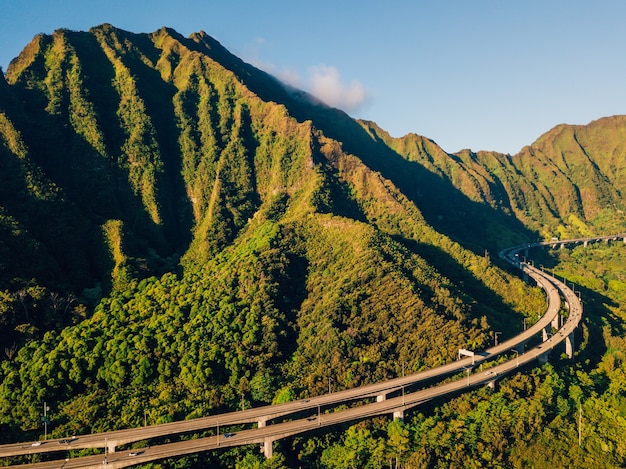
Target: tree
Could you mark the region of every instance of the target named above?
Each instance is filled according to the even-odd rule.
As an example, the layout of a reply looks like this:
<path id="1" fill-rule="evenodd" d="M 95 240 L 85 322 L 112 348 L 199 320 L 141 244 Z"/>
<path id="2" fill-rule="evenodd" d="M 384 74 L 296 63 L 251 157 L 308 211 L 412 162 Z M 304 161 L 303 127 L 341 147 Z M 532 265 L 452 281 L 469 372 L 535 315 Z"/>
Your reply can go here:
<path id="1" fill-rule="evenodd" d="M 409 438 L 409 431 L 402 419 L 396 418 L 387 426 L 388 440 L 389 456 L 395 459 L 395 467 L 399 468 L 403 467 L 400 464 L 404 455 L 408 452 L 410 439 Z"/>

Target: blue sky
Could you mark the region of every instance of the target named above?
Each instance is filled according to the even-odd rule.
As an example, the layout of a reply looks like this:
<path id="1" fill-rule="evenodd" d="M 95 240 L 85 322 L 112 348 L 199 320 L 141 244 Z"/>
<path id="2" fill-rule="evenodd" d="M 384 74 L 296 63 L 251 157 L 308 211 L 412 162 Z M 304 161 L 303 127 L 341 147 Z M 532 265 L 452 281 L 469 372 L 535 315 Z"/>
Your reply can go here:
<path id="1" fill-rule="evenodd" d="M 240 57 L 348 112 L 353 117 L 373 120 L 396 138 L 411 131 L 435 140 L 445 151 L 454 152 L 466 148 L 515 154 L 558 123 L 585 124 L 600 117 L 626 113 L 626 1 L 530 0 L 519 2 L 497 0 L 329 1 L 301 2 L 294 0 L 149 0 L 0 0 L 0 66 L 6 70 L 8 64 L 37 33 L 50 33 L 61 27 L 82 31 L 105 22 L 133 32 L 151 32 L 166 25 L 186 36 L 202 29 Z"/>

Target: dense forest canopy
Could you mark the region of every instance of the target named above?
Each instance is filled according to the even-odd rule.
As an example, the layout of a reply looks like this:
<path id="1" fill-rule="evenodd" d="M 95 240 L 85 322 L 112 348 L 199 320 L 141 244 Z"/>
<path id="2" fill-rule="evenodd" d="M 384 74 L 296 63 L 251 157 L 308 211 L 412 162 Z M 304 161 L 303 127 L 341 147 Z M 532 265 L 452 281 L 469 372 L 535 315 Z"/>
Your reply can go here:
<path id="1" fill-rule="evenodd" d="M 459 347 L 481 350 L 493 341 L 495 330 L 512 336 L 544 309 L 544 295 L 496 261 L 499 248 L 532 240 L 626 231 L 624 215 L 626 116 L 609 117 L 584 126 L 558 126 L 516 155 L 465 151 L 449 155 L 429 139 L 413 134 L 394 139 L 372 122 L 357 121 L 239 60 L 203 31 L 185 38 L 167 27 L 150 34 L 134 34 L 105 24 L 84 32 L 64 30 L 36 36 L 0 78 L 0 440 L 7 442 L 40 437 L 42 402 L 52 403 L 50 434 L 59 436 L 156 423 L 321 394 L 331 380 L 335 389 L 343 389 L 420 370 L 454 360 Z M 295 458 L 320 467 L 378 466 L 391 459 L 399 465 L 450 467 L 472 458 L 476 467 L 522 466 L 532 452 L 564 454 L 557 437 L 521 438 L 544 430 L 574 432 L 576 406 L 582 406 L 600 429 L 609 411 L 625 418 L 621 326 L 623 248 L 593 249 L 593 253 L 563 251 L 542 261 L 585 287 L 594 300 L 576 365 L 562 361 L 509 379 L 495 395 L 482 391 L 446 403 L 438 402 L 398 423 L 376 419 L 327 434 L 292 439 L 267 464 L 245 448 L 171 463 L 202 466 L 208 457 L 215 465 L 291 464 Z M 624 463 L 624 449 L 613 432 L 617 425 L 571 460 L 573 466 L 589 467 L 603 451 L 605 468 Z M 598 348 L 590 334 L 600 335 L 607 348 Z"/>

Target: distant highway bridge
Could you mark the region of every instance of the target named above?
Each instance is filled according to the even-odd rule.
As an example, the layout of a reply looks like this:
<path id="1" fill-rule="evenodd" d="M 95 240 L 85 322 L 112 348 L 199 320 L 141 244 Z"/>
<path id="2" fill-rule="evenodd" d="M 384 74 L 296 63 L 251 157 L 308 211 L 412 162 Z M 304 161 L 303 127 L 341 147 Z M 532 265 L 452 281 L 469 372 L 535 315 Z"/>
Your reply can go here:
<path id="1" fill-rule="evenodd" d="M 547 311 L 536 323 L 518 335 L 484 351 L 435 368 L 397 378 L 355 388 L 277 405 L 271 405 L 195 419 L 143 427 L 43 441 L 0 445 L 0 457 L 49 452 L 61 453 L 69 449 L 104 448 L 104 454 L 18 466 L 24 468 L 58 468 L 61 461 L 63 468 L 77 468 L 102 467 L 103 463 L 113 468 L 120 468 L 183 455 L 229 447 L 254 444 L 262 445 L 265 456 L 272 457 L 273 441 L 320 428 L 387 414 L 402 418 L 405 411 L 432 399 L 461 392 L 482 385 L 494 386 L 497 379 L 514 371 L 519 367 L 534 362 L 545 363 L 551 350 L 561 342 L 565 342 L 566 354 L 571 358 L 574 352 L 574 331 L 582 318 L 582 305 L 579 295 L 562 282 L 527 262 L 528 249 L 545 246 L 554 247 L 566 244 L 587 244 L 593 242 L 619 240 L 626 243 L 626 235 L 608 236 L 532 243 L 505 249 L 498 254 L 500 258 L 518 268 L 546 292 L 548 303 Z M 118 447 L 159 437 L 206 430 L 216 430 L 212 436 L 136 449 L 116 452 Z M 475 372 L 476 365 L 515 352 L 515 357 L 485 371 Z M 459 378 L 419 390 L 412 389 L 421 383 L 445 378 L 464 372 Z M 257 427 L 229 433 L 224 431 L 230 426 L 255 423 Z M 526 351 L 526 344 L 539 333 L 544 341 Z M 361 405 L 343 410 L 328 411 L 333 407 L 345 405 L 359 400 Z M 567 319 L 561 324 L 559 313 L 563 306 L 568 312 Z M 290 415 L 296 415 L 295 419 L 274 423 L 270 421 Z M 552 328 L 556 331 L 552 336 L 549 332 Z"/>

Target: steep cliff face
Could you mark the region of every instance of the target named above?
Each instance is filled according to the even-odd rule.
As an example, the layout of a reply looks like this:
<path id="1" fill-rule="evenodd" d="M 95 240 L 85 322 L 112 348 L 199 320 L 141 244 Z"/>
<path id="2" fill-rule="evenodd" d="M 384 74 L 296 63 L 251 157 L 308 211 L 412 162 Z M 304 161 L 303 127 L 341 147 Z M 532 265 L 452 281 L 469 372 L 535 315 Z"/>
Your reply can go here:
<path id="1" fill-rule="evenodd" d="M 60 30 L 51 35 L 37 35 L 9 67 L 0 85 L 4 163 L 7 167 L 3 204 L 6 219 L 23 224 L 23 238 L 43 246 L 60 270 L 47 276 L 46 260 L 34 274 L 36 278 L 56 279 L 86 287 L 98 281 L 113 282 L 110 273 L 148 274 L 172 269 L 182 256 L 183 262 L 203 262 L 235 239 L 253 215 L 280 195 L 294 207 L 305 200 L 295 194 L 319 192 L 321 167 L 335 172 L 348 153 L 395 186 L 429 225 L 476 251 L 533 235 L 527 227 L 544 236 L 620 227 L 624 181 L 624 117 L 605 118 L 586 126 L 559 126 L 513 156 L 489 152 L 448 154 L 429 139 L 413 134 L 395 140 L 372 122 L 358 122 L 298 91 L 288 90 L 275 79 L 239 60 L 203 31 L 186 38 L 166 27 L 152 34 L 133 34 L 104 24 L 87 32 Z M 24 260 L 18 255 L 8 257 L 4 283 Z M 15 170 L 40 179 L 38 184 L 10 177 Z M 328 157 L 321 135 L 340 144 Z M 359 206 L 334 199 L 335 209 Z M 55 195 L 34 194 L 45 186 L 53 187 Z M 341 184 L 354 184 L 345 172 L 338 172 Z M 116 237 L 106 226 L 120 221 Z M 115 244 L 124 256 L 107 254 Z M 52 206 L 35 215 L 31 207 Z"/>
<path id="2" fill-rule="evenodd" d="M 375 141 L 345 114 L 313 102 L 306 95 L 289 92 L 275 79 L 241 62 L 205 33 L 197 33 L 186 39 L 166 28 L 151 34 L 133 34 L 104 24 L 87 32 L 60 30 L 51 35 L 38 35 L 10 65 L 2 91 L 3 147 L 6 175 L 27 173 L 30 180 L 12 178 L 2 203 L 8 218 L 22 224 L 25 237 L 45 247 L 60 270 L 52 274 L 45 260 L 32 276 L 49 283 L 55 280 L 85 287 L 101 280 L 110 285 L 127 276 L 146 275 L 172 269 L 181 257 L 184 264 L 202 263 L 233 242 L 256 213 L 275 212 L 277 206 L 294 213 L 328 211 L 364 219 L 362 201 L 355 201 L 350 185 L 364 182 L 351 180 L 355 166 L 372 167 L 415 202 L 416 194 L 432 192 L 427 182 L 415 178 L 423 169 L 407 163 L 386 146 Z M 8 256 L 4 284 L 22 261 L 19 256 Z M 347 146 L 360 160 L 348 164 Z M 335 135 L 333 141 L 322 133 L 326 130 Z M 32 208 L 44 205 L 43 214 Z M 416 205 L 411 209 L 421 219 Z"/>
<path id="3" fill-rule="evenodd" d="M 266 197 L 311 179 L 297 170 L 310 168 L 304 160 L 311 161 L 311 127 L 289 119 L 283 107 L 263 102 L 242 85 L 238 77 L 196 49 L 215 49 L 202 34 L 188 40 L 165 28 L 151 35 L 136 35 L 104 25 L 87 32 L 56 31 L 52 36 L 38 35 L 11 64 L 7 72 L 6 98 L 2 101 L 5 162 L 11 160 L 36 167 L 42 178 L 59 192 L 59 200 L 45 199 L 58 207 L 73 206 L 79 213 L 63 221 L 71 232 L 81 226 L 91 230 L 95 239 L 103 237 L 97 232 L 114 220 L 120 221 L 119 236 L 110 240 L 111 230 L 104 229 L 104 245 L 123 242 L 124 260 L 134 269 L 153 271 L 170 257 L 176 258 L 187 252 L 187 259 L 201 262 L 233 240 Z M 15 205 L 10 214 L 20 217 L 29 211 L 15 191 L 8 191 L 2 206 Z M 53 245 L 60 226 L 43 226 L 42 243 Z M 96 264 L 85 280 L 101 278 L 109 267 Z M 19 186 L 25 197 L 34 197 L 35 188 L 24 183 Z M 93 251 L 67 257 L 94 259 Z M 34 235 L 38 217 L 25 227 Z M 85 238 L 69 235 L 69 242 Z M 59 246 L 59 253 L 70 251 L 66 246 Z"/>

